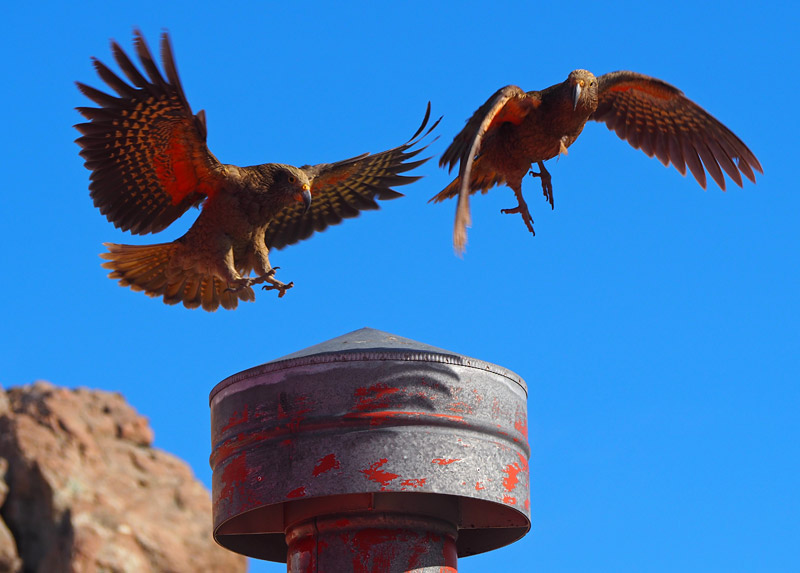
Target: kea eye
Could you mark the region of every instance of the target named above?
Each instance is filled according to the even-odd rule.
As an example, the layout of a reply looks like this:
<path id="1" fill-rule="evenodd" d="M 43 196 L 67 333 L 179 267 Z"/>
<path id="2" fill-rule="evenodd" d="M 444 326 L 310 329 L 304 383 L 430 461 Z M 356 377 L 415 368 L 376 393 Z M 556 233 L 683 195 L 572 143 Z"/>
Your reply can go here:
<path id="1" fill-rule="evenodd" d="M 296 183 L 297 180 L 295 176 L 291 175 L 290 175 L 288 179 L 289 183 L 292 184 Z"/>

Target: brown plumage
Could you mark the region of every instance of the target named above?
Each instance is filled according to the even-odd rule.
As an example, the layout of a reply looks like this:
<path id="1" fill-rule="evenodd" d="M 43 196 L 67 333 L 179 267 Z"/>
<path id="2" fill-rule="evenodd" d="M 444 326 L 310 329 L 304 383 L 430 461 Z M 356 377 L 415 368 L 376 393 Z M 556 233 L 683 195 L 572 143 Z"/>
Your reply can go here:
<path id="1" fill-rule="evenodd" d="M 207 149 L 205 113 L 192 114 L 178 76 L 168 35 L 161 36 L 161 55 L 166 78 L 160 72 L 140 32 L 134 32 L 134 46 L 145 73 L 141 73 L 116 42 L 111 43 L 112 52 L 127 82 L 96 59 L 93 63 L 100 78 L 118 94 L 118 98 L 78 82 L 79 90 L 99 106 L 77 108 L 90 121 L 75 126 L 83 135 L 77 139 L 86 167 L 91 170 L 90 194 L 99 210 L 117 227 L 138 235 L 162 231 L 191 207 L 203 204 L 202 212 L 188 232 L 174 242 L 142 246 L 106 244 L 110 252 L 102 254 L 110 278 L 119 279 L 120 284 L 162 298 L 167 305 L 181 302 L 187 307 L 236 309 L 239 300 L 254 301 L 253 285 L 268 283 L 262 288 L 278 290 L 280 298 L 293 284 L 276 281 L 268 256 L 270 248 L 280 249 L 369 209 L 378 209 L 377 201 L 403 196 L 391 188 L 411 183 L 420 177 L 402 175 L 428 159 L 409 161 L 425 148 L 410 149 L 438 125 L 438 120 L 422 135 L 430 116 L 430 103 L 420 128 L 407 143 L 379 154 L 365 154 L 335 163 L 295 167 L 271 163 L 247 167 L 223 164 Z"/>
<path id="2" fill-rule="evenodd" d="M 466 227 L 470 224 L 469 195 L 478 191 L 485 193 L 493 186 L 505 183 L 514 191 L 519 205 L 502 213 L 520 213 L 529 231 L 534 233 L 532 220 L 521 191 L 522 180 L 527 173 L 541 178 L 544 196 L 553 207 L 553 191 L 550 177 L 543 162 L 562 153 L 578 138 L 588 120 L 603 121 L 622 138 L 651 157 L 655 155 L 666 167 L 671 163 L 685 176 L 687 166 L 702 187 L 706 187 L 706 170 L 721 188 L 725 189 L 724 171 L 738 186 L 742 186 L 742 174 L 755 183 L 754 170 L 763 173 L 762 167 L 752 152 L 735 134 L 672 85 L 657 79 L 629 71 L 613 72 L 596 77 L 586 70 L 574 70 L 564 82 L 539 91 L 525 92 L 517 86 L 507 86 L 499 90 L 476 111 L 442 156 L 440 164 L 451 169 L 460 162 L 459 176 L 430 201 L 439 202 L 459 194 L 454 231 L 454 245 L 460 253 L 466 245 Z M 540 172 L 530 171 L 533 163 L 537 163 Z"/>

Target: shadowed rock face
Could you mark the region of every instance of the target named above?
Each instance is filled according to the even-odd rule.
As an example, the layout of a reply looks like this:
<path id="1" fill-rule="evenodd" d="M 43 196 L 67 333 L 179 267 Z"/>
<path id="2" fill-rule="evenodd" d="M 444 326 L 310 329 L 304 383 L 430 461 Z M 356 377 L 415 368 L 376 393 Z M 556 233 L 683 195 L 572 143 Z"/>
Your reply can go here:
<path id="1" fill-rule="evenodd" d="M 207 491 L 184 462 L 169 454 L 152 448 L 153 433 L 145 417 L 138 415 L 119 394 L 84 389 L 70 390 L 39 382 L 29 386 L 0 390 L 0 573 L 24 571 L 70 572 L 79 571 L 147 572 L 246 571 L 246 559 L 219 548 L 212 539 L 211 502 Z"/>

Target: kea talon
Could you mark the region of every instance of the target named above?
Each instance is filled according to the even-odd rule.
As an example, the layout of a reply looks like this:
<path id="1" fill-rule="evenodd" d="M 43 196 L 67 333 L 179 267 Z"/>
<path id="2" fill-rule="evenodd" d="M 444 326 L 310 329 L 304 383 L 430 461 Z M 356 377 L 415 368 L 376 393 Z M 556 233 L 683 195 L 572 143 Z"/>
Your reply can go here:
<path id="1" fill-rule="evenodd" d="M 551 181 L 552 179 L 550 174 L 546 169 L 543 162 L 537 162 L 540 169 L 540 171 L 536 172 L 531 169 L 528 173 L 533 177 L 537 177 L 541 178 L 543 194 L 550 204 L 552 209 L 554 209 L 553 190 Z"/>
<path id="2" fill-rule="evenodd" d="M 265 282 L 269 282 L 272 284 L 282 285 L 284 284 L 271 278 L 280 267 L 273 267 L 266 273 L 258 277 L 249 277 L 236 279 L 229 282 L 229 287 L 224 290 L 231 292 L 237 292 L 243 289 Z"/>
<path id="3" fill-rule="evenodd" d="M 525 224 L 530 232 L 535 236 L 535 232 L 533 226 L 533 220 L 524 201 L 521 201 L 517 207 L 510 209 L 501 209 L 501 214 L 512 214 L 519 213 L 522 217 Z"/>
<path id="4" fill-rule="evenodd" d="M 280 267 L 272 267 L 268 272 L 254 279 L 250 279 L 254 282 L 250 284 L 259 284 L 265 282 L 269 283 L 269 284 L 262 286 L 262 290 L 279 290 L 279 298 L 283 297 L 286 291 L 287 290 L 293 287 L 293 282 L 286 284 L 273 278 L 275 273 Z"/>
<path id="5" fill-rule="evenodd" d="M 270 281 L 270 284 L 262 286 L 262 290 L 279 290 L 278 298 L 285 296 L 286 291 L 294 286 L 293 281 L 287 284 L 282 283 L 278 281 Z"/>
<path id="6" fill-rule="evenodd" d="M 251 280 L 250 286 L 257 284 L 265 282 L 284 284 L 272 279 L 275 273 L 280 267 L 273 267 L 266 273 L 258 277 L 248 280 Z"/>

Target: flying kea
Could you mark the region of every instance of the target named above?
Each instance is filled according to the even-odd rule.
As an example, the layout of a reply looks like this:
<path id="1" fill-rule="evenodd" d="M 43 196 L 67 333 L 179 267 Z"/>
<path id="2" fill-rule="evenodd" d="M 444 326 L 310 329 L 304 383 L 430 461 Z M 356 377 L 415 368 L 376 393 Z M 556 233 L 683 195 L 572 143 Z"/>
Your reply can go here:
<path id="1" fill-rule="evenodd" d="M 541 179 L 544 196 L 553 208 L 553 188 L 544 161 L 565 153 L 582 131 L 587 120 L 602 121 L 620 137 L 651 157 L 655 155 L 666 167 L 671 163 L 685 176 L 687 166 L 702 187 L 706 187 L 706 170 L 720 187 L 725 191 L 724 171 L 738 186 L 742 186 L 742 174 L 755 183 L 754 170 L 763 173 L 762 167 L 750 149 L 731 131 L 672 85 L 655 78 L 628 71 L 613 72 L 596 77 L 587 70 L 574 70 L 564 82 L 539 91 L 524 92 L 521 88 L 511 85 L 500 89 L 475 112 L 441 157 L 440 165 L 452 170 L 456 163 L 460 163 L 458 177 L 430 200 L 436 203 L 458 195 L 453 241 L 457 252 L 463 252 L 466 242 L 466 228 L 470 223 L 469 195 L 478 191 L 485 193 L 495 185 L 505 184 L 513 190 L 518 202 L 517 207 L 501 210 L 506 214 L 519 213 L 530 232 L 534 233 L 533 222 L 521 190 L 522 179 L 528 173 Z M 530 170 L 534 162 L 538 165 L 539 172 Z"/>
<path id="2" fill-rule="evenodd" d="M 89 190 L 95 205 L 116 227 L 137 235 L 163 231 L 192 206 L 202 206 L 202 211 L 187 233 L 173 242 L 141 246 L 106 243 L 109 252 L 101 254 L 112 279 L 173 305 L 181 301 L 186 308 L 235 309 L 240 301 L 254 301 L 254 286 L 277 290 L 280 298 L 293 284 L 278 281 L 268 256 L 270 250 L 284 248 L 368 209 L 378 209 L 377 201 L 403 196 L 391 188 L 411 183 L 420 177 L 403 175 L 428 159 L 409 161 L 426 148 L 411 148 L 436 127 L 438 120 L 423 134 L 430 117 L 430 103 L 420 127 L 407 143 L 381 153 L 365 154 L 342 161 L 297 167 L 274 163 L 243 167 L 221 163 L 206 146 L 206 123 L 204 111 L 193 114 L 180 83 L 168 34 L 161 37 L 162 75 L 140 31 L 134 31 L 134 46 L 144 72 L 139 70 L 115 41 L 110 44 L 113 55 L 127 82 L 98 60 L 92 60 L 99 76 L 117 95 L 111 95 L 77 82 L 80 91 L 99 106 L 77 108 L 88 121 L 75 126 L 82 135 L 76 141 L 91 172 Z"/>

